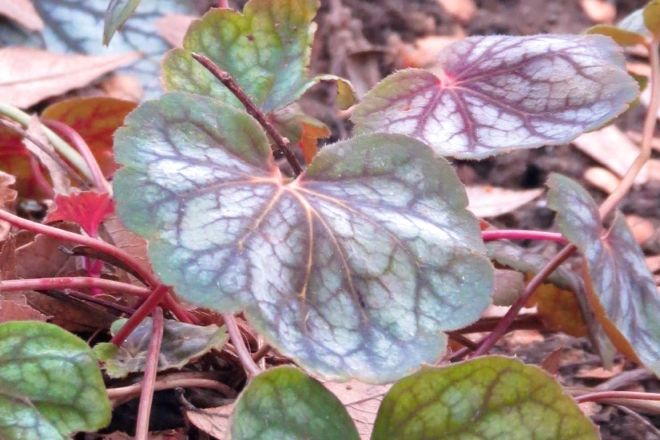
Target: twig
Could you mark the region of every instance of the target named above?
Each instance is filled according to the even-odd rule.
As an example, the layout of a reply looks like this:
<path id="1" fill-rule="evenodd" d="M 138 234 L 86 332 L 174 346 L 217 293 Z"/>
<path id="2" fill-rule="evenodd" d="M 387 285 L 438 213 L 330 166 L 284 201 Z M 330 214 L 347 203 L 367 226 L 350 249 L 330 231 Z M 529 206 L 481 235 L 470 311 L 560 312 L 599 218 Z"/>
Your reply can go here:
<path id="1" fill-rule="evenodd" d="M 122 305 L 115 302 L 110 301 L 81 292 L 73 290 L 68 290 L 64 293 L 71 297 L 75 298 L 79 300 L 96 304 L 116 311 L 122 313 L 129 315 L 133 314 L 135 311 L 133 308 Z"/>
<path id="2" fill-rule="evenodd" d="M 491 333 L 484 337 L 479 343 L 479 348 L 473 352 L 473 357 L 479 356 L 487 353 L 495 344 L 507 331 L 516 318 L 519 312 L 524 306 L 532 295 L 548 276 L 576 251 L 576 246 L 570 245 L 565 247 L 537 273 L 527 285 L 521 296 L 520 296 L 498 323 Z"/>
<path id="3" fill-rule="evenodd" d="M 154 390 L 163 335 L 164 323 L 163 313 L 161 307 L 156 307 L 153 312 L 152 332 L 148 349 L 143 381 L 138 410 L 135 436 L 136 440 L 148 440 L 149 426 Z"/>
<path id="4" fill-rule="evenodd" d="M 168 288 L 167 286 L 161 284 L 152 291 L 146 299 L 126 322 L 112 339 L 111 342 L 117 346 L 121 346 L 124 341 L 132 332 L 144 319 L 149 314 L 155 310 L 167 292 Z"/>
<path id="5" fill-rule="evenodd" d="M 631 188 L 637 175 L 651 156 L 653 135 L 657 119 L 658 110 L 660 106 L 660 76 L 659 43 L 654 39 L 648 47 L 651 70 L 650 86 L 651 88 L 651 100 L 646 115 L 644 123 L 640 153 L 630 167 L 617 187 L 600 206 L 599 211 L 601 218 L 605 218 L 611 211 L 615 209 Z"/>
<path id="6" fill-rule="evenodd" d="M 503 229 L 499 230 L 486 230 L 481 232 L 483 241 L 489 241 L 506 239 L 511 240 L 540 240 L 551 241 L 563 244 L 567 244 L 567 241 L 561 233 L 556 233 L 543 231 L 519 230 L 512 229 L 512 230 Z"/>
<path id="7" fill-rule="evenodd" d="M 260 368 L 257 366 L 245 344 L 235 319 L 232 315 L 226 314 L 222 316 L 225 322 L 226 327 L 233 345 L 236 349 L 239 358 L 248 377 L 251 378 L 257 375 L 261 372 Z"/>
<path id="8" fill-rule="evenodd" d="M 263 357 L 267 355 L 271 349 L 270 345 L 266 343 L 264 343 L 253 355 L 252 353 L 252 358 L 255 363 L 260 361 Z"/>
<path id="9" fill-rule="evenodd" d="M 244 106 L 247 112 L 256 119 L 270 137 L 275 143 L 277 147 L 285 156 L 296 176 L 300 175 L 303 171 L 300 164 L 295 156 L 288 147 L 288 143 L 275 129 L 260 109 L 251 100 L 229 73 L 219 67 L 210 59 L 202 54 L 192 53 L 192 57 L 228 88 Z"/>
<path id="10" fill-rule="evenodd" d="M 27 290 L 45 290 L 50 289 L 54 290 L 71 288 L 75 289 L 88 288 L 98 288 L 110 291 L 115 291 L 137 296 L 144 297 L 149 294 L 150 289 L 126 283 L 101 278 L 83 277 L 56 277 L 52 278 L 21 279 L 0 281 L 0 292 L 11 292 Z"/>
<path id="11" fill-rule="evenodd" d="M 597 392 L 587 393 L 575 397 L 575 399 L 578 403 L 591 402 L 595 402 L 603 400 L 616 399 L 633 399 L 637 400 L 660 401 L 660 393 L 633 392 L 629 391 L 599 391 Z"/>
<path id="12" fill-rule="evenodd" d="M 230 398 L 236 398 L 236 392 L 231 388 L 223 383 L 213 379 L 197 378 L 192 377 L 190 378 L 167 379 L 169 378 L 157 379 L 154 385 L 154 391 L 159 391 L 177 388 L 203 388 L 215 390 Z M 140 382 L 127 386 L 107 389 L 108 397 L 112 400 L 115 407 L 139 395 L 144 386 L 144 382 Z"/>
<path id="13" fill-rule="evenodd" d="M 100 192 L 104 192 L 112 194 L 112 188 L 103 173 L 98 163 L 86 141 L 72 128 L 66 124 L 55 120 L 43 119 L 42 122 L 45 126 L 55 131 L 58 135 L 62 136 L 73 145 L 82 156 L 91 172 L 95 185 Z"/>
<path id="14" fill-rule="evenodd" d="M 600 391 L 614 390 L 627 387 L 629 385 L 645 380 L 654 378 L 654 374 L 644 368 L 638 368 L 633 370 L 625 371 L 596 386 L 593 390 Z"/>
<path id="15" fill-rule="evenodd" d="M 647 428 L 650 433 L 654 434 L 656 438 L 660 439 L 660 429 L 657 428 L 648 420 L 635 411 L 625 406 L 616 404 L 612 406 L 614 406 L 621 411 L 629 415 L 634 418 L 641 423 Z"/>
<path id="16" fill-rule="evenodd" d="M 23 138 L 29 141 L 45 154 L 52 160 L 74 180 L 77 184 L 83 188 L 88 188 L 88 182 L 75 170 L 51 149 L 46 145 L 18 124 L 7 121 L 0 118 L 0 126 L 7 128 Z"/>
<path id="17" fill-rule="evenodd" d="M 55 133 L 47 127 L 43 127 L 43 133 L 58 153 L 68 160 L 72 165 L 91 181 L 93 181 L 93 177 L 84 160 L 76 150 Z M 5 103 L 0 103 L 0 114 L 19 123 L 25 128 L 29 125 L 32 116 L 24 112 L 17 108 Z"/>
<path id="18" fill-rule="evenodd" d="M 134 269 L 141 279 L 145 281 L 150 287 L 154 288 L 160 285 L 160 281 L 149 270 L 145 269 L 139 261 L 121 249 L 101 240 L 34 222 L 20 217 L 0 208 L 0 219 L 5 221 L 18 228 L 28 230 L 36 233 L 40 233 L 58 239 L 68 241 L 92 248 L 98 251 L 109 255 L 123 262 Z M 164 300 L 164 304 L 180 321 L 191 323 L 196 321 L 170 296 L 167 291 Z"/>
<path id="19" fill-rule="evenodd" d="M 461 334 L 456 332 L 450 332 L 448 335 L 450 340 L 452 340 L 460 344 L 465 348 L 471 351 L 477 350 L 478 345 L 473 341 Z"/>

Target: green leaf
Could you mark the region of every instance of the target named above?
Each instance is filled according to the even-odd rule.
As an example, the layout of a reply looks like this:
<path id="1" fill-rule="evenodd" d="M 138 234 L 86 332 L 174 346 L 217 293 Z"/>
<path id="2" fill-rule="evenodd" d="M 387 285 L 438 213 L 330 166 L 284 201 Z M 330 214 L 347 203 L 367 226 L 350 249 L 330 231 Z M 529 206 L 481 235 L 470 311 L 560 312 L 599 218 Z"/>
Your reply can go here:
<path id="1" fill-rule="evenodd" d="M 557 174 L 552 174 L 549 179 L 548 205 L 557 212 L 557 223 L 560 230 L 582 253 L 585 258 L 590 291 L 595 296 L 596 304 L 591 304 L 598 310 L 603 312 L 615 328 L 604 326 L 615 343 L 620 336 L 624 338 L 641 362 L 656 374 L 660 375 L 660 300 L 654 280 L 647 267 L 643 255 L 621 213 L 616 213 L 611 225 L 606 231 L 602 228 L 597 205 L 586 190 L 573 180 Z"/>
<path id="2" fill-rule="evenodd" d="M 651 0 L 643 9 L 643 17 L 645 26 L 654 36 L 656 38 L 660 37 L 660 0 Z"/>
<path id="3" fill-rule="evenodd" d="M 211 350 L 222 348 L 227 339 L 226 332 L 223 327 L 219 327 L 215 325 L 203 326 L 198 326 L 171 320 L 165 320 L 162 344 L 158 364 L 158 371 L 163 371 L 169 369 L 179 369 L 189 363 L 191 359 L 199 357 Z M 106 373 L 112 378 L 122 378 L 131 373 L 144 371 L 152 328 L 152 322 L 150 318 L 143 321 L 129 336 L 118 349 L 114 344 L 106 343 L 97 344 L 94 349 L 99 359 L 104 362 Z M 114 336 L 124 324 L 127 319 L 119 319 L 112 324 L 111 332 Z"/>
<path id="4" fill-rule="evenodd" d="M 359 440 L 358 432 L 342 403 L 318 381 L 306 375 L 298 369 L 290 367 L 279 367 L 267 371 L 255 377 L 241 394 L 234 408 L 231 418 L 231 439 L 236 440 L 265 440 L 278 439 Z"/>
<path id="5" fill-rule="evenodd" d="M 567 143 L 582 133 L 600 127 L 625 110 L 638 94 L 637 84 L 626 72 L 621 48 L 609 38 L 598 35 L 537 35 L 528 37 L 496 36 L 471 37 L 447 46 L 438 54 L 437 65 L 432 71 L 417 69 L 406 69 L 389 76 L 373 88 L 355 108 L 351 117 L 357 133 L 382 132 L 406 134 L 429 144 L 437 154 L 466 159 L 479 159 L 517 149 Z"/>
<path id="6" fill-rule="evenodd" d="M 563 392 L 561 386 L 540 368 L 524 364 L 517 360 L 501 357 L 489 356 L 441 368 L 427 368 L 396 383 L 385 397 L 377 415 L 372 440 L 404 439 L 409 440 L 427 439 L 460 440 L 476 439 L 595 440 L 599 438 L 596 427 L 583 415 L 575 402 Z"/>
<path id="7" fill-rule="evenodd" d="M 646 42 L 646 38 L 641 34 L 616 27 L 617 26 L 598 24 L 586 30 L 586 34 L 598 34 L 610 37 L 620 45 L 625 46 L 629 46 L 639 44 L 643 44 Z"/>
<path id="8" fill-rule="evenodd" d="M 111 40 L 114 34 L 128 19 L 133 13 L 139 4 L 141 0 L 110 0 L 106 11 L 104 21 L 103 44 L 107 46 Z"/>
<path id="9" fill-rule="evenodd" d="M 114 177 L 117 210 L 125 225 L 148 239 L 151 260 L 162 281 L 175 287 L 179 295 L 191 303 L 228 313 L 244 310 L 249 321 L 274 347 L 310 369 L 329 378 L 356 377 L 368 382 L 392 381 L 418 368 L 423 362 L 434 362 L 445 349 L 445 337 L 439 332 L 456 329 L 475 321 L 489 304 L 493 270 L 486 257 L 476 218 L 466 210 L 467 196 L 451 165 L 418 141 L 398 135 L 369 135 L 324 147 L 304 174 L 292 182 L 282 177 L 271 155 L 268 140 L 256 121 L 243 112 L 224 105 L 211 98 L 177 93 L 146 103 L 131 114 L 115 136 L 116 160 L 125 166 Z"/>
<path id="10" fill-rule="evenodd" d="M 55 325 L 37 322 L 21 321 L 0 324 L 0 439 L 46 440 L 67 439 L 70 434 L 80 431 L 95 431 L 110 423 L 111 409 L 101 374 L 92 351 L 83 340 Z"/>
<path id="11" fill-rule="evenodd" d="M 163 78 L 166 88 L 171 91 L 184 91 L 213 97 L 242 109 L 234 95 L 191 56 L 192 52 L 200 53 L 208 57 L 217 65 L 231 74 L 241 87 L 263 111 L 269 112 L 283 107 L 295 101 L 312 86 L 323 80 L 338 81 L 339 95 L 338 103 L 343 107 L 351 105 L 354 99 L 352 88 L 348 82 L 332 75 L 325 75 L 314 78 L 308 77 L 311 48 L 316 26 L 312 21 L 319 6 L 319 0 L 251 0 L 246 4 L 242 14 L 230 9 L 213 10 L 191 25 L 185 37 L 182 49 L 175 49 L 168 54 L 163 65 Z"/>

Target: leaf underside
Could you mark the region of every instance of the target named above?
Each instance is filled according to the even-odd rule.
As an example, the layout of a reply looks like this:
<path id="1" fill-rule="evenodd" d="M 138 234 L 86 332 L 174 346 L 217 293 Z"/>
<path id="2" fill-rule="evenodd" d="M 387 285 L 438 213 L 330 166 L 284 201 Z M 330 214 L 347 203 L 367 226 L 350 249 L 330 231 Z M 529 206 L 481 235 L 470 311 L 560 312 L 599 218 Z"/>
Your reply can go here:
<path id="1" fill-rule="evenodd" d="M 439 155 L 468 159 L 479 159 L 516 149 L 566 143 L 582 133 L 601 126 L 625 110 L 638 93 L 638 86 L 625 70 L 622 50 L 609 38 L 598 35 L 538 35 L 529 37 L 509 36 L 480 36 L 468 38 L 447 47 L 439 54 L 436 72 L 418 69 L 406 69 L 389 76 L 370 91 L 356 107 L 351 118 L 357 133 L 384 132 L 406 134 L 429 144 Z"/>
<path id="2" fill-rule="evenodd" d="M 422 362 L 434 362 L 444 349 L 445 339 L 440 331 L 459 328 L 476 320 L 488 304 L 492 281 L 492 267 L 485 257 L 476 219 L 466 209 L 467 197 L 449 162 L 435 157 L 426 145 L 399 135 L 369 135 L 323 148 L 303 175 L 288 184 L 273 161 L 265 134 L 251 116 L 206 97 L 176 93 L 142 105 L 115 135 L 115 151 L 118 162 L 124 165 L 114 179 L 118 213 L 128 227 L 150 240 L 150 259 L 163 282 L 174 285 L 179 295 L 193 303 L 227 313 L 244 310 L 251 323 L 275 347 L 313 371 L 331 378 L 357 378 L 372 382 L 391 381 L 418 368 Z"/>
<path id="3" fill-rule="evenodd" d="M 161 348 L 158 363 L 158 371 L 181 368 L 189 363 L 191 359 L 199 357 L 213 349 L 221 349 L 227 339 L 224 327 L 220 328 L 215 325 L 203 326 L 193 325 L 171 320 L 165 320 Z M 128 337 L 118 349 L 111 349 L 115 345 L 108 343 L 102 343 L 95 346 L 95 350 L 105 365 L 106 373 L 113 378 L 122 378 L 131 373 L 144 371 L 147 357 L 149 342 L 152 332 L 152 322 L 149 317 L 143 321 Z M 113 337 L 125 323 L 127 319 L 119 319 L 113 323 L 111 330 Z"/>
<path id="4" fill-rule="evenodd" d="M 640 361 L 657 375 L 660 374 L 660 297 L 653 278 L 646 265 L 643 253 L 637 244 L 622 214 L 616 213 L 607 233 L 602 228 L 597 205 L 586 190 L 573 180 L 554 173 L 548 180 L 549 189 L 548 198 L 548 205 L 557 212 L 557 223 L 561 233 L 581 251 L 585 259 L 589 285 L 598 303 L 595 307 L 601 307 L 607 318 L 615 327 L 614 331 L 624 337 Z M 617 335 L 609 334 L 612 339 L 617 340 Z"/>
<path id="5" fill-rule="evenodd" d="M 540 368 L 523 364 L 517 360 L 501 357 L 489 356 L 437 369 L 427 368 L 396 383 L 384 398 L 376 419 L 372 440 L 404 439 L 409 440 L 435 439 L 452 440 L 484 439 L 541 440 L 595 440 L 599 438 L 595 427 L 588 418 L 584 416 L 574 401 L 563 393 L 561 386 Z"/>
<path id="6" fill-rule="evenodd" d="M 267 371 L 254 378 L 242 393 L 236 403 L 230 420 L 231 438 L 235 440 L 268 440 L 281 438 L 331 440 L 359 440 L 356 428 L 342 403 L 319 382 L 293 367 L 279 367 Z"/>
<path id="7" fill-rule="evenodd" d="M 183 47 L 169 52 L 163 63 L 163 81 L 168 91 L 182 91 L 214 97 L 238 108 L 243 107 L 229 90 L 191 56 L 193 52 L 203 54 L 231 75 L 256 105 L 266 112 L 277 110 L 295 101 L 311 87 L 320 81 L 334 81 L 338 82 L 339 104 L 344 108 L 352 104 L 353 92 L 349 83 L 333 75 L 323 75 L 312 78 L 308 76 L 308 67 L 316 24 L 312 22 L 319 6 L 319 0 L 251 0 L 245 6 L 243 13 L 228 9 L 212 10 L 190 26 L 184 40 Z"/>
<path id="8" fill-rule="evenodd" d="M 69 434 L 79 431 L 95 431 L 107 425 L 110 421 L 111 411 L 102 377 L 93 354 L 85 342 L 55 325 L 28 321 L 4 323 L 0 325 L 0 438 L 33 440 L 69 438 Z"/>

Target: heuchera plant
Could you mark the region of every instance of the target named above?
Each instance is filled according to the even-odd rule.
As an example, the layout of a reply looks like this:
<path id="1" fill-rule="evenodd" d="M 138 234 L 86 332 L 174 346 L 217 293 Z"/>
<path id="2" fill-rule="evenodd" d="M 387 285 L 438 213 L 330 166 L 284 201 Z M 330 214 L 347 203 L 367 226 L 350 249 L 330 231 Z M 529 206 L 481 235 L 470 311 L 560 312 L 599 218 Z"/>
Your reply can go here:
<path id="1" fill-rule="evenodd" d="M 59 286 L 118 291 L 142 298 L 129 317 L 112 326 L 112 344 L 98 344 L 95 351 L 111 378 L 144 371 L 136 438 L 145 438 L 156 372 L 185 365 L 193 358 L 225 345 L 225 331 L 215 326 L 206 327 L 178 301 L 220 313 L 236 353 L 250 380 L 234 404 L 229 430 L 233 439 L 308 438 L 359 438 L 359 432 L 343 404 L 319 380 L 354 380 L 376 384 L 396 383 L 386 392 L 374 424 L 372 439 L 489 438 L 595 439 L 598 431 L 556 381 L 540 369 L 509 358 L 485 355 L 511 326 L 520 310 L 544 282 L 569 291 L 576 299 L 591 339 L 606 365 L 615 348 L 660 376 L 660 298 L 641 251 L 616 208 L 648 158 L 660 97 L 659 66 L 660 8 L 656 0 L 617 27 L 597 26 L 584 35 L 474 36 L 444 48 L 431 69 L 404 69 L 385 78 L 358 102 L 348 81 L 329 75 L 311 76 L 308 71 L 318 0 L 250 0 L 242 12 L 216 8 L 190 26 L 182 47 L 168 53 L 163 64 L 164 95 L 132 110 L 114 136 L 114 160 L 102 167 L 68 125 L 49 122 L 46 134 L 61 155 L 71 155 L 61 144 L 71 143 L 84 153 L 73 163 L 98 191 L 57 196 L 49 220 L 71 220 L 83 227 L 86 236 L 39 224 L 0 210 L 0 221 L 84 246 L 87 277 L 0 281 L 2 291 Z M 549 177 L 548 205 L 557 212 L 558 232 L 489 230 L 467 208 L 467 195 L 448 158 L 480 159 L 518 149 L 563 144 L 584 132 L 601 127 L 626 110 L 639 94 L 637 82 L 627 74 L 620 45 L 640 44 L 648 48 L 652 70 L 651 97 L 640 154 L 615 192 L 599 206 L 577 182 L 558 174 Z M 96 429 L 107 423 L 108 407 L 103 391 L 98 370 L 89 364 L 88 346 L 47 324 L 0 324 L 1 374 L 12 394 L 0 393 L 0 429 L 7 438 L 63 438 L 74 431 Z M 319 81 L 335 81 L 339 107 L 350 108 L 354 137 L 323 147 L 305 166 L 298 160 L 289 132 L 299 137 L 307 125 L 323 127 L 321 123 L 291 110 L 290 106 Z M 494 286 L 493 262 L 533 276 L 506 314 L 474 348 L 448 353 L 444 360 L 471 359 L 455 365 L 435 366 L 447 351 L 447 334 L 475 323 L 492 301 Z M 57 408 L 67 396 L 52 389 L 53 379 L 13 371 L 29 371 L 16 347 L 30 352 L 38 364 L 48 362 L 45 343 L 26 342 L 23 333 L 56 340 L 63 359 L 88 370 L 75 383 L 87 402 L 61 413 Z M 115 209 L 126 227 L 148 240 L 152 271 L 124 251 L 100 239 L 97 231 Z M 273 349 L 300 367 L 284 366 L 262 372 L 244 343 L 234 316 L 239 312 Z M 552 240 L 566 245 L 553 259 L 529 258 L 510 241 L 487 247 L 484 242 L 509 239 Z M 106 43 L 137 7 L 137 1 L 110 2 L 104 38 Z M 102 278 L 103 265 L 115 265 L 134 274 L 141 286 Z M 582 274 L 559 266 L 577 251 L 583 259 Z M 4 106 L 1 114 L 25 125 L 24 114 Z M 612 394 L 587 393 L 578 402 L 610 398 Z M 623 393 L 617 397 L 658 399 L 650 393 Z M 110 189 L 105 175 L 119 165 Z M 164 319 L 163 310 L 181 322 Z M 110 388 L 109 397 L 124 395 Z"/>

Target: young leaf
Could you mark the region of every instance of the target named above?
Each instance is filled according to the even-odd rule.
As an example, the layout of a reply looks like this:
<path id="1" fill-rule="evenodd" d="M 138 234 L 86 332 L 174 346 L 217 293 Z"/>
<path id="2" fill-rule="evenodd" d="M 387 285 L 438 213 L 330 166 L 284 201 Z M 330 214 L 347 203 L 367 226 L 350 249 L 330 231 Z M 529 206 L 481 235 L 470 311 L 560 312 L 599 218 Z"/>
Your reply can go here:
<path id="1" fill-rule="evenodd" d="M 592 27 L 586 30 L 586 34 L 598 34 L 610 37 L 620 45 L 625 46 L 629 46 L 639 44 L 643 44 L 646 42 L 646 38 L 642 35 L 638 33 L 625 30 L 615 26 L 600 24 Z"/>
<path id="2" fill-rule="evenodd" d="M 251 117 L 214 99 L 177 93 L 146 103 L 130 115 L 115 137 L 116 160 L 125 166 L 114 177 L 118 213 L 127 226 L 150 241 L 150 260 L 163 281 L 174 286 L 182 297 L 195 304 L 228 313 L 244 309 L 251 324 L 276 348 L 315 372 L 333 378 L 353 377 L 376 382 L 393 380 L 440 356 L 445 344 L 441 331 L 455 329 L 475 321 L 488 304 L 493 270 L 485 256 L 476 219 L 466 210 L 466 193 L 449 163 L 415 140 L 397 135 L 373 135 L 360 137 L 323 148 L 303 175 L 291 183 L 286 181 L 273 161 L 266 135 Z"/>
<path id="3" fill-rule="evenodd" d="M 230 421 L 231 439 L 236 440 L 268 440 L 276 438 L 335 440 L 359 440 L 356 428 L 341 402 L 320 383 L 297 369 L 290 367 L 279 367 L 267 371 L 257 376 L 246 388 L 239 397 L 235 405 Z"/>
<path id="4" fill-rule="evenodd" d="M 198 326 L 170 320 L 165 320 L 163 339 L 158 364 L 158 371 L 183 368 L 191 359 L 199 357 L 213 349 L 220 349 L 225 343 L 227 338 L 225 330 L 215 325 L 203 326 Z M 104 363 L 106 372 L 111 378 L 121 378 L 126 376 L 130 373 L 144 371 L 150 337 L 152 329 L 152 322 L 149 317 L 143 321 L 129 336 L 119 349 L 114 349 L 115 345 L 108 343 L 97 344 L 93 349 Z M 125 323 L 127 319 L 119 319 L 112 324 L 111 332 L 114 336 Z"/>
<path id="5" fill-rule="evenodd" d="M 563 393 L 561 386 L 540 368 L 524 364 L 517 360 L 494 356 L 489 356 L 441 368 L 427 368 L 396 383 L 385 397 L 377 415 L 372 440 L 398 439 L 417 440 L 434 438 L 451 439 L 481 439 L 594 440 L 599 438 L 596 428 L 588 418 L 583 415 L 574 401 Z"/>
<path id="6" fill-rule="evenodd" d="M 527 37 L 496 36 L 471 37 L 448 46 L 439 55 L 437 73 L 419 69 L 402 70 L 388 77 L 371 90 L 356 107 L 352 116 L 357 133 L 382 132 L 407 134 L 428 144 L 440 155 L 469 159 L 479 159 L 519 148 L 529 148 L 566 143 L 580 134 L 601 126 L 625 110 L 638 93 L 637 83 L 626 73 L 621 49 L 609 38 L 597 35 L 574 36 L 566 35 L 538 35 Z"/>
<path id="7" fill-rule="evenodd" d="M 654 280 L 647 267 L 643 255 L 621 213 L 615 214 L 612 224 L 606 232 L 602 227 L 596 204 L 587 191 L 576 182 L 564 176 L 554 174 L 549 177 L 548 205 L 557 212 L 557 223 L 560 230 L 582 253 L 586 262 L 587 286 L 591 294 L 589 298 L 597 312 L 604 313 L 607 319 L 604 323 L 604 327 L 619 349 L 630 355 L 631 350 L 641 362 L 656 374 L 660 374 L 660 299 Z"/>
<path id="8" fill-rule="evenodd" d="M 55 208 L 46 216 L 46 222 L 65 221 L 71 221 L 81 226 L 84 231 L 89 235 L 95 237 L 101 224 L 106 218 L 114 213 L 114 209 L 113 202 L 109 194 L 90 191 L 84 191 L 67 195 L 59 194 L 55 195 L 54 204 Z"/>
<path id="9" fill-rule="evenodd" d="M 121 126 L 126 115 L 132 111 L 138 105 L 134 102 L 107 97 L 83 97 L 81 98 L 73 98 L 57 102 L 47 107 L 42 113 L 41 118 L 63 122 L 75 130 L 87 143 L 106 177 L 111 176 L 117 168 L 112 150 L 112 137 L 116 129 Z"/>
<path id="10" fill-rule="evenodd" d="M 85 86 L 99 77 L 120 67 L 129 64 L 139 58 L 138 53 L 126 53 L 118 55 L 92 56 L 73 54 L 60 54 L 22 47 L 7 47 L 0 49 L 0 65 L 4 66 L 0 74 L 0 100 L 24 108 L 39 102 L 45 98 L 58 95 L 73 89 Z"/>
<path id="11" fill-rule="evenodd" d="M 307 67 L 310 61 L 311 47 L 316 26 L 312 21 L 319 6 L 319 0 L 250 0 L 245 6 L 242 14 L 230 9 L 213 10 L 191 25 L 184 39 L 183 48 L 170 51 L 163 64 L 163 82 L 169 91 L 184 91 L 214 97 L 225 103 L 230 103 L 239 108 L 243 108 L 233 94 L 191 56 L 192 52 L 201 53 L 232 75 L 241 87 L 263 111 L 269 112 L 283 107 L 295 101 L 306 91 L 321 80 L 338 80 L 340 103 L 344 107 L 352 105 L 352 100 L 345 98 L 352 95 L 347 82 L 336 77 L 326 75 L 309 79 Z"/>
<path id="12" fill-rule="evenodd" d="M 0 379 L 2 386 L 0 393 L 0 438 L 12 439 L 38 440 L 42 439 L 65 440 L 75 431 L 94 431 L 108 425 L 111 415 L 111 410 L 101 374 L 92 351 L 84 341 L 52 324 L 25 321 L 0 323 Z"/>
<path id="13" fill-rule="evenodd" d="M 107 46 L 115 33 L 128 19 L 133 13 L 139 4 L 141 0 L 110 0 L 105 14 L 104 21 L 103 44 Z"/>

